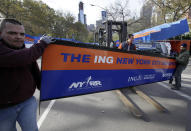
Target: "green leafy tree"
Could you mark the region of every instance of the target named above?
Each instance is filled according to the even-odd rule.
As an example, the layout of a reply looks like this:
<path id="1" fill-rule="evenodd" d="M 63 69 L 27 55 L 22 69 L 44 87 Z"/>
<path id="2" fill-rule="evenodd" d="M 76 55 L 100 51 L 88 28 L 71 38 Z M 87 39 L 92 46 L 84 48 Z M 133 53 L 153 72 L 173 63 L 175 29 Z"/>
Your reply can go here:
<path id="1" fill-rule="evenodd" d="M 92 43 L 94 43 L 94 32 L 90 32 L 88 33 L 87 42 Z"/>
<path id="2" fill-rule="evenodd" d="M 14 16 L 14 14 L 13 14 L 15 6 L 17 6 L 18 1 L 16 0 L 1 0 L 0 3 L 0 12 L 7 18 L 13 18 Z"/>
<path id="3" fill-rule="evenodd" d="M 25 27 L 26 25 L 29 30 L 27 30 L 30 34 L 35 35 L 33 34 L 40 35 L 46 33 L 46 34 L 50 34 L 53 27 L 55 15 L 55 11 L 51 8 L 47 6 L 47 5 L 40 1 L 40 2 L 32 0 L 24 0 L 23 3 L 25 10 L 27 13 L 27 14 L 24 19 Z"/>
<path id="4" fill-rule="evenodd" d="M 160 10 L 160 16 L 163 22 L 164 23 L 169 22 L 176 21 L 180 19 L 185 16 L 185 15 L 189 10 L 191 7 L 191 1 L 189 0 L 148 0 L 150 1 L 154 4 L 155 8 L 156 11 L 157 9 L 159 13 Z"/>
<path id="5" fill-rule="evenodd" d="M 76 22 L 73 26 L 72 28 L 72 32 L 71 32 L 74 36 L 76 40 L 82 41 L 85 42 L 89 42 L 88 39 L 88 32 L 85 26 L 86 25 L 81 24 L 80 22 Z"/>
<path id="6" fill-rule="evenodd" d="M 77 40 L 84 41 L 88 42 L 89 38 L 88 36 L 88 32 L 85 26 L 79 22 L 75 22 L 75 17 L 69 12 L 63 13 L 59 11 L 56 11 L 41 1 L 31 0 L 0 0 L 0 12 L 7 18 L 15 18 L 20 21 L 25 25 L 26 33 L 35 36 L 37 36 L 45 34 L 49 34 L 53 36 L 53 37 L 68 38 L 74 38 Z"/>

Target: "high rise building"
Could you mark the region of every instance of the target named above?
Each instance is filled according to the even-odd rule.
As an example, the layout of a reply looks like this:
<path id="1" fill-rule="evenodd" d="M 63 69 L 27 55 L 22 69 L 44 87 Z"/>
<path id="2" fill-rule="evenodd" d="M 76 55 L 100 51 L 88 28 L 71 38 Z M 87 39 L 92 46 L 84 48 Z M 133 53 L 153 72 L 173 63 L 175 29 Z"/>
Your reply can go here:
<path id="1" fill-rule="evenodd" d="M 93 31 L 91 32 L 95 31 L 95 25 L 93 24 L 91 24 L 87 26 L 88 31 Z"/>
<path id="2" fill-rule="evenodd" d="M 141 18 L 143 18 L 142 21 L 143 22 L 145 27 L 148 28 L 152 27 L 151 26 L 152 15 L 153 11 L 153 7 L 151 2 L 149 1 L 145 3 L 142 7 L 140 14 Z"/>
<path id="3" fill-rule="evenodd" d="M 107 19 L 107 12 L 105 11 L 101 11 L 102 19 L 102 21 L 106 21 Z"/>
<path id="4" fill-rule="evenodd" d="M 87 24 L 86 19 L 86 15 L 84 13 L 84 6 L 83 2 L 80 2 L 79 4 L 79 8 L 78 21 L 85 25 Z"/>

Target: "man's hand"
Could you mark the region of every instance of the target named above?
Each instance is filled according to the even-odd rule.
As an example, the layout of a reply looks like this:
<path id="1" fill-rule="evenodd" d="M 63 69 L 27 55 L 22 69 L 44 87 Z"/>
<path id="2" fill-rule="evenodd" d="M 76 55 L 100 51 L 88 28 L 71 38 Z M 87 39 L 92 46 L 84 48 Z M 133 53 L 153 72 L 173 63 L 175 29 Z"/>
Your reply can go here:
<path id="1" fill-rule="evenodd" d="M 57 41 L 50 36 L 43 35 L 40 39 L 40 42 L 42 40 L 43 41 L 47 44 L 49 44 L 54 42 Z"/>

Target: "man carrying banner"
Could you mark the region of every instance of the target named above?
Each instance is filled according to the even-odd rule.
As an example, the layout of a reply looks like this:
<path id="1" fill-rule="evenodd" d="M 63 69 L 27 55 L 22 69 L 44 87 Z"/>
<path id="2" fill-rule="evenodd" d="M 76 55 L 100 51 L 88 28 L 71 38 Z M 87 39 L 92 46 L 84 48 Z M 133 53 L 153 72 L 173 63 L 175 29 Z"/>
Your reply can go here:
<path id="1" fill-rule="evenodd" d="M 189 57 L 190 55 L 188 50 L 187 49 L 187 43 L 186 45 L 185 43 L 181 45 L 180 48 L 180 53 L 176 58 L 176 63 L 177 63 L 175 71 L 172 77 L 172 79 L 170 79 L 169 84 L 172 84 L 173 78 L 175 78 L 175 85 L 172 86 L 174 87 L 170 88 L 174 90 L 179 90 L 181 87 L 181 75 L 183 71 L 187 66 L 189 61 Z"/>
<path id="2" fill-rule="evenodd" d="M 16 131 L 16 120 L 21 127 L 22 131 L 38 131 L 37 123 L 36 121 L 37 101 L 33 95 L 37 86 L 39 90 L 40 82 L 40 72 L 36 61 L 42 54 L 47 45 L 52 42 L 52 38 L 47 36 L 43 36 L 39 42 L 40 43 L 35 44 L 30 48 L 25 48 L 24 42 L 25 36 L 25 30 L 23 25 L 18 21 L 14 19 L 0 19 L 0 85 L 0 131 Z"/>

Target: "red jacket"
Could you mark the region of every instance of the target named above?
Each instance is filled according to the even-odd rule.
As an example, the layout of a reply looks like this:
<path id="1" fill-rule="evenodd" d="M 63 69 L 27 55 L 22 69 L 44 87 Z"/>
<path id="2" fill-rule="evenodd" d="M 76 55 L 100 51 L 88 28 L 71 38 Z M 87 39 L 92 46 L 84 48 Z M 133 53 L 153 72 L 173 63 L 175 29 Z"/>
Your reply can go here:
<path id="1" fill-rule="evenodd" d="M 22 102 L 33 96 L 35 90 L 38 84 L 38 88 L 40 85 L 40 72 L 37 64 L 36 61 L 42 54 L 44 50 L 47 45 L 46 43 L 42 42 L 35 44 L 30 48 L 15 49 L 8 47 L 6 43 L 2 40 L 0 40 L 0 108 L 4 108 L 10 106 L 21 103 Z"/>

